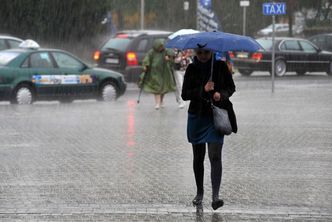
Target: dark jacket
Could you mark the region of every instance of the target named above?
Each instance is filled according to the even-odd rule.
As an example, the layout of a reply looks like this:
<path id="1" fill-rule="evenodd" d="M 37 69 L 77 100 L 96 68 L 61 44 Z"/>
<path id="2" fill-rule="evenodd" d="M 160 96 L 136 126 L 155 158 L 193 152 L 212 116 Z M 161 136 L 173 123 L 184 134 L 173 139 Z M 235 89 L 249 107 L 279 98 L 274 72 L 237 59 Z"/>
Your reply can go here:
<path id="1" fill-rule="evenodd" d="M 197 59 L 195 58 L 194 62 L 190 64 L 187 68 L 185 73 L 182 91 L 182 99 L 186 101 L 186 100 L 190 100 L 190 103 L 188 112 L 193 114 L 205 116 L 213 115 L 211 107 L 210 102 L 209 102 L 215 92 L 219 92 L 221 95 L 221 100 L 217 102 L 215 100 L 213 104 L 219 107 L 226 109 L 228 113 L 232 127 L 232 130 L 235 134 L 237 131 L 237 125 L 236 116 L 234 111 L 233 106 L 229 98 L 235 91 L 235 85 L 231 74 L 225 62 L 221 61 L 215 61 L 213 67 L 213 73 L 212 80 L 214 83 L 214 91 L 205 92 L 204 87 L 209 80 L 210 72 L 202 73 L 204 69 L 200 68 L 202 63 L 197 62 Z M 205 68 L 207 71 L 211 65 L 209 67 Z"/>

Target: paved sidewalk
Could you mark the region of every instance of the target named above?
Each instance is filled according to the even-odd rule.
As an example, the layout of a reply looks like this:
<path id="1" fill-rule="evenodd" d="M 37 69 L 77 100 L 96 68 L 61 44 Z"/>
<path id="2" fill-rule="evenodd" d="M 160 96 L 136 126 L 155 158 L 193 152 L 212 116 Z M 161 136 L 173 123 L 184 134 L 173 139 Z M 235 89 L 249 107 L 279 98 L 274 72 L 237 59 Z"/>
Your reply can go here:
<path id="1" fill-rule="evenodd" d="M 196 193 L 192 169 L 192 154 L 191 147 L 186 140 L 186 109 L 179 110 L 175 102 L 175 95 L 166 95 L 165 108 L 158 111 L 154 110 L 153 97 L 143 93 L 140 105 L 136 103 L 138 89 L 130 83 L 128 92 L 115 103 L 103 103 L 92 101 L 76 101 L 71 104 L 60 104 L 56 102 L 42 102 L 29 106 L 14 106 L 0 102 L 0 221 L 214 221 L 332 221 L 332 78 L 325 76 L 314 75 L 301 77 L 293 76 L 277 79 L 276 92 L 272 96 L 270 79 L 265 76 L 255 76 L 248 78 L 235 76 L 237 92 L 232 99 L 239 123 L 239 133 L 226 138 L 223 153 L 223 175 L 221 193 L 226 205 L 213 213 L 211 207 L 211 187 L 209 177 L 210 172 L 208 158 L 205 163 L 205 184 L 204 215 L 197 216 L 190 202 Z"/>

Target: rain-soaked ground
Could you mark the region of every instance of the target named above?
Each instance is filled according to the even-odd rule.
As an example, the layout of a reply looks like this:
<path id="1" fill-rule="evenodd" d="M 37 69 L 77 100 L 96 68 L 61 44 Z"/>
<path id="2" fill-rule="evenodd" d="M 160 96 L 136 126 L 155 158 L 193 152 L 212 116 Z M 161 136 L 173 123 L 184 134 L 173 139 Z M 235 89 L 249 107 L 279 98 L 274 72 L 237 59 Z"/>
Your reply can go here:
<path id="1" fill-rule="evenodd" d="M 166 95 L 165 108 L 158 111 L 154 110 L 152 96 L 143 94 L 140 104 L 136 103 L 138 91 L 134 84 L 129 84 L 127 93 L 115 103 L 104 103 L 93 101 L 76 101 L 71 104 L 60 104 L 56 102 L 38 102 L 30 106 L 15 106 L 5 102 L 0 102 L 0 221 L 214 221 L 332 221 L 332 102 L 332 77 L 319 74 L 300 77 L 292 75 L 276 79 L 275 93 L 271 94 L 271 81 L 267 75 L 255 75 L 251 77 L 242 77 L 237 74 L 233 77 L 238 88 L 232 99 L 238 119 L 239 133 L 226 138 L 223 150 L 223 174 L 221 195 L 226 205 L 217 211 L 212 211 L 209 161 L 206 159 L 204 213 L 198 216 L 190 203 L 195 193 L 194 179 L 192 169 L 192 154 L 191 147 L 186 140 L 186 109 L 178 110 L 173 94 Z"/>

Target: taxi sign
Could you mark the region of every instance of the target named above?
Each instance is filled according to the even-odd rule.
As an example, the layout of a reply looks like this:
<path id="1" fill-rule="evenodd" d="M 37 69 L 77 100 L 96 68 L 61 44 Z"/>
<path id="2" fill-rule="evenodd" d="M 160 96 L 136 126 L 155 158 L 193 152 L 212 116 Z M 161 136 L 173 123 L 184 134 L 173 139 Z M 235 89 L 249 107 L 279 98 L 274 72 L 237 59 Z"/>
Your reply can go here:
<path id="1" fill-rule="evenodd" d="M 21 48 L 36 49 L 40 48 L 39 44 L 33 40 L 29 39 L 28 39 L 24 41 L 18 46 Z"/>
<path id="2" fill-rule="evenodd" d="M 281 2 L 279 3 L 264 3 L 263 6 L 263 14 L 266 15 L 282 15 L 286 14 L 286 3 Z"/>

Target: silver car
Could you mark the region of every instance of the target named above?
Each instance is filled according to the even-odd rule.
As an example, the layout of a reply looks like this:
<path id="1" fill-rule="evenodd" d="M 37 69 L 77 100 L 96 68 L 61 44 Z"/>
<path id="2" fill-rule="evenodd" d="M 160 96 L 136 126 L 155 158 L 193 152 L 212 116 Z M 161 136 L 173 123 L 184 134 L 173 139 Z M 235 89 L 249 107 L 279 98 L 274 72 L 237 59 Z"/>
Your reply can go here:
<path id="1" fill-rule="evenodd" d="M 22 39 L 15 37 L 14 37 L 7 35 L 0 35 L 0 50 L 3 50 L 13 48 L 18 48 L 19 46 L 23 41 Z"/>

